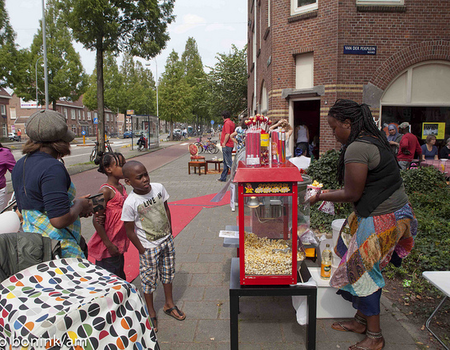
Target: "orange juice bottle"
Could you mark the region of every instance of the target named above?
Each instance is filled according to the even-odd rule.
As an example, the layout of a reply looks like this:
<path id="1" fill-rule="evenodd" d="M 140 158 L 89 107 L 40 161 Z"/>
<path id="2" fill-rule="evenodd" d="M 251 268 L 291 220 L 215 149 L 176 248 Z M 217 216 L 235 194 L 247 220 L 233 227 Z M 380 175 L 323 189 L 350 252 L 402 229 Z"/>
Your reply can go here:
<path id="1" fill-rule="evenodd" d="M 322 255 L 321 269 L 321 273 L 320 275 L 322 279 L 326 280 L 330 279 L 331 275 L 332 257 L 332 253 L 330 249 L 330 245 L 326 243 L 326 248 L 323 250 Z"/>

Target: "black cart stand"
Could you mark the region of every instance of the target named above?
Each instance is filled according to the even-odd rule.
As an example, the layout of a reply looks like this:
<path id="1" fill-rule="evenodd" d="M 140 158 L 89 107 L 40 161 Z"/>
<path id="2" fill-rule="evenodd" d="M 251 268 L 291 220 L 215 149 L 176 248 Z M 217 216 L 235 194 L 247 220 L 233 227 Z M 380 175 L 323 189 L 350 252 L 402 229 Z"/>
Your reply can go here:
<path id="1" fill-rule="evenodd" d="M 239 297 L 244 296 L 284 296 L 303 295 L 307 296 L 308 314 L 307 336 L 306 338 L 307 350 L 315 350 L 316 336 L 316 319 L 317 297 L 317 286 L 312 286 L 296 285 L 292 286 L 288 285 L 276 286 L 272 285 L 262 286 L 240 286 L 239 270 L 239 258 L 232 258 L 230 280 L 230 334 L 231 350 L 238 350 L 238 324 L 239 302 Z"/>

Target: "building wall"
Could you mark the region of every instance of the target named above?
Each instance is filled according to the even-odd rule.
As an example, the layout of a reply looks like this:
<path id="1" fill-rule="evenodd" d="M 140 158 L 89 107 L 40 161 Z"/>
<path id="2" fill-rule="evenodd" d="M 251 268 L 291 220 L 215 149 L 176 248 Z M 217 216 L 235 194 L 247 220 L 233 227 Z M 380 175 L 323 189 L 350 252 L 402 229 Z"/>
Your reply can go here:
<path id="1" fill-rule="evenodd" d="M 248 89 L 249 115 L 253 114 L 251 105 L 254 88 L 254 74 L 256 70 L 256 98 L 259 104 L 261 82 L 265 81 L 269 97 L 269 108 L 268 115 L 275 119 L 289 116 L 289 99 L 285 98 L 284 90 L 295 88 L 295 56 L 302 53 L 314 52 L 314 87 L 322 87 L 320 95 L 320 138 L 321 152 L 337 146 L 326 119 L 330 106 L 339 98 L 346 98 L 370 104 L 375 119 L 379 118 L 380 102 L 383 92 L 402 71 L 417 63 L 432 60 L 450 61 L 450 27 L 448 23 L 450 8 L 446 0 L 405 0 L 403 6 L 358 6 L 355 0 L 318 0 L 318 9 L 299 15 L 290 15 L 290 0 L 270 0 L 271 10 L 270 29 L 267 29 L 267 8 L 269 0 L 249 0 L 249 23 L 248 42 L 249 62 Z M 368 45 L 377 47 L 376 55 L 352 55 L 343 53 L 344 45 Z M 252 64 L 253 32 L 255 25 L 261 51 L 256 62 L 256 67 L 251 71 Z M 256 1 L 257 21 L 253 17 L 255 10 L 253 1 Z"/>
<path id="2" fill-rule="evenodd" d="M 86 131 L 86 136 L 95 136 L 97 132 L 96 126 L 94 123 L 94 117 L 97 111 L 90 111 L 82 104 L 82 96 L 77 102 L 59 100 L 56 105 L 56 110 L 66 116 L 67 120 L 68 128 L 74 132 L 78 136 L 82 136 L 82 131 Z M 21 129 L 23 133 L 25 129 L 25 125 L 29 117 L 39 109 L 33 108 L 22 108 L 20 98 L 14 94 L 10 101 L 9 109 L 14 108 L 15 110 L 16 118 L 11 118 L 11 113 L 8 113 L 8 132 L 12 131 L 12 126 L 14 125 L 15 130 Z M 105 130 L 109 136 L 112 133 L 118 133 L 118 120 L 117 115 L 108 110 L 105 110 Z M 72 119 L 72 111 L 75 111 L 75 119 Z M 88 113 L 92 116 L 89 120 Z M 24 136 L 26 138 L 25 133 Z"/>

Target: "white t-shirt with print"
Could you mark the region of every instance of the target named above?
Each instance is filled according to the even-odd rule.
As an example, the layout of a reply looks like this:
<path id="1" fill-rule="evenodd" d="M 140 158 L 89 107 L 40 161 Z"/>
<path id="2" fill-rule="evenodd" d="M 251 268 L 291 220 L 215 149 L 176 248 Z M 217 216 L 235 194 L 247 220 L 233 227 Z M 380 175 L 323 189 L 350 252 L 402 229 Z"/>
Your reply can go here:
<path id="1" fill-rule="evenodd" d="M 159 183 L 151 183 L 151 191 L 144 195 L 137 194 L 133 191 L 129 194 L 123 205 L 121 220 L 127 222 L 135 221 L 135 232 L 141 243 L 145 249 L 153 248 L 159 246 L 170 234 L 170 225 L 165 208 L 164 203 L 168 200 L 169 196 L 164 186 Z"/>

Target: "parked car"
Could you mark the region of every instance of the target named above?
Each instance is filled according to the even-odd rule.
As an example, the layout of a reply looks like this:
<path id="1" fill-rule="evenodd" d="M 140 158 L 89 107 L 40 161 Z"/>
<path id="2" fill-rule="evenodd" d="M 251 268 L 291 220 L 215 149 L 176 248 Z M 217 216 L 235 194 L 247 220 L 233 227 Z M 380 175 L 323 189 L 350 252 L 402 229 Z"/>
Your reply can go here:
<path id="1" fill-rule="evenodd" d="M 130 131 L 125 131 L 123 134 L 123 138 L 131 138 L 132 136 L 132 132 Z"/>
<path id="2" fill-rule="evenodd" d="M 8 135 L 9 140 L 12 141 L 19 141 L 19 136 L 13 132 L 10 132 Z"/>

